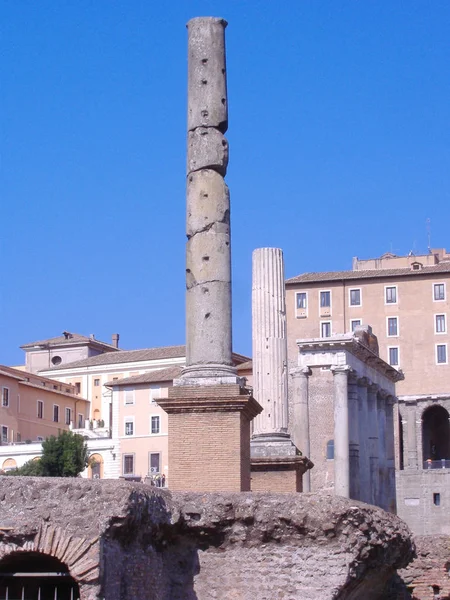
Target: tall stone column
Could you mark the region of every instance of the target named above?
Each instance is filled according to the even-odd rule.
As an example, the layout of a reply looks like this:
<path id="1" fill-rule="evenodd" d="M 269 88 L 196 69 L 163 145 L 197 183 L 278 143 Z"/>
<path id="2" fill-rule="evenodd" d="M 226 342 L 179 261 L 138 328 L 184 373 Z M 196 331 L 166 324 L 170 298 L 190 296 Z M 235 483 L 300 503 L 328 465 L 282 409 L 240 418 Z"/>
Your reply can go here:
<path id="1" fill-rule="evenodd" d="M 378 423 L 379 445 L 379 492 L 378 505 L 386 510 L 388 506 L 387 500 L 388 484 L 388 477 L 386 459 L 386 393 L 380 389 L 377 397 L 378 407 Z"/>
<path id="2" fill-rule="evenodd" d="M 225 33 L 226 21 L 220 18 L 193 18 L 188 23 L 188 134 L 187 161 L 187 212 L 186 231 L 188 239 L 186 249 L 186 366 L 183 372 L 183 378 L 211 378 L 212 385 L 217 383 L 217 378 L 230 377 L 236 381 L 236 372 L 232 362 L 231 291 L 231 244 L 229 191 L 224 179 L 228 162 L 228 143 L 224 135 L 228 127 L 228 109 L 225 49 Z"/>
<path id="3" fill-rule="evenodd" d="M 293 385 L 292 396 L 293 401 L 291 433 L 294 445 L 301 451 L 304 456 L 310 457 L 310 433 L 309 410 L 309 378 L 312 372 L 309 367 L 291 369 L 290 374 L 292 378 Z M 311 481 L 310 472 L 308 469 L 303 476 L 303 492 L 311 492 Z"/>
<path id="4" fill-rule="evenodd" d="M 335 494 L 349 498 L 350 496 L 350 471 L 349 448 L 349 417 L 348 394 L 348 373 L 351 371 L 348 365 L 332 367 L 332 371 L 334 376 L 334 463 L 335 479 L 334 484 Z"/>
<path id="5" fill-rule="evenodd" d="M 371 382 L 365 377 L 358 378 L 359 404 L 359 425 L 360 447 L 360 500 L 369 503 L 371 502 L 370 489 L 370 470 L 369 451 L 368 444 L 369 440 L 368 427 L 368 386 Z"/>
<path id="6" fill-rule="evenodd" d="M 232 360 L 230 207 L 229 192 L 224 180 L 228 161 L 228 143 L 224 136 L 228 125 L 225 47 L 225 21 L 219 18 L 203 17 L 192 19 L 188 24 L 188 112 L 186 258 L 186 365 L 181 376 L 168 391 L 168 397 L 160 400 L 159 404 L 168 413 L 170 485 L 173 490 L 198 491 L 249 491 L 251 487 L 250 442 L 250 422 L 262 409 L 237 375 Z"/>
<path id="7" fill-rule="evenodd" d="M 412 469 L 417 469 L 418 467 L 417 436 L 416 427 L 416 402 L 410 403 L 406 402 L 407 424 L 407 441 L 408 461 L 407 468 Z"/>
<path id="8" fill-rule="evenodd" d="M 386 453 L 387 475 L 388 488 L 387 497 L 387 509 L 391 512 L 396 513 L 396 494 L 395 471 L 395 450 L 394 427 L 394 406 L 396 402 L 396 398 L 393 396 L 388 396 L 386 400 Z"/>
<path id="9" fill-rule="evenodd" d="M 359 407 L 358 396 L 357 377 L 355 373 L 350 372 L 348 379 L 349 424 L 349 434 L 350 474 L 350 497 L 356 500 L 360 500 L 360 475 L 359 452 Z"/>
<path id="10" fill-rule="evenodd" d="M 371 498 L 370 503 L 377 506 L 379 499 L 379 490 L 380 486 L 379 477 L 379 442 L 378 419 L 378 411 L 377 394 L 379 389 L 378 385 L 373 384 L 368 387 L 368 408 L 369 442 L 370 494 Z"/>
<path id="11" fill-rule="evenodd" d="M 252 491 L 294 491 L 303 489 L 301 478 L 306 463 L 304 459 L 298 456 L 297 448 L 293 444 L 288 433 L 288 385 L 286 317 L 284 263 L 282 250 L 277 248 L 260 248 L 253 251 L 252 301 L 253 375 L 253 391 L 255 398 L 264 409 L 254 421 L 253 435 L 251 443 L 252 471 Z"/>

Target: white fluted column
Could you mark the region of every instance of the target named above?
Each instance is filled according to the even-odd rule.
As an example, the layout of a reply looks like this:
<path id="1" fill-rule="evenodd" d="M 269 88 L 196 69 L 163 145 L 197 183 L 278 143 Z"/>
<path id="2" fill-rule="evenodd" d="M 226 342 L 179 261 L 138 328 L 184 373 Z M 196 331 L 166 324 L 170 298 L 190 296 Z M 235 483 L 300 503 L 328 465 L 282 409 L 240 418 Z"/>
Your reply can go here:
<path id="1" fill-rule="evenodd" d="M 301 451 L 304 456 L 310 457 L 310 435 L 309 412 L 309 378 L 312 373 L 310 367 L 298 368 L 291 369 L 290 373 L 293 383 L 292 397 L 293 401 L 292 414 L 291 434 L 294 445 Z M 303 492 L 311 492 L 310 472 L 308 469 L 303 476 Z"/>
<path id="2" fill-rule="evenodd" d="M 288 417 L 288 388 L 286 318 L 283 250 L 276 248 L 260 248 L 253 251 L 252 304 L 253 370 L 253 383 L 254 397 L 263 408 L 262 413 L 256 417 L 254 422 L 253 437 L 264 435 L 276 435 L 287 437 Z"/>
<path id="3" fill-rule="evenodd" d="M 348 374 L 351 369 L 347 364 L 342 366 L 331 367 L 334 377 L 334 484 L 335 494 L 349 498 L 350 496 L 350 472 L 349 449 L 349 418 L 348 395 Z"/>

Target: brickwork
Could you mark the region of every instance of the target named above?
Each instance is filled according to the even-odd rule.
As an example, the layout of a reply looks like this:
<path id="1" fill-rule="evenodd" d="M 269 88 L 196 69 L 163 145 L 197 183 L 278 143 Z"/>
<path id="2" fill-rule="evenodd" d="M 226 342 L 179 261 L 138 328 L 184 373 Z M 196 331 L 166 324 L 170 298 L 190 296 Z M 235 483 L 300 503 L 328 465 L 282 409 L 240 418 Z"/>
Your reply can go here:
<path id="1" fill-rule="evenodd" d="M 251 479 L 251 488 L 252 492 L 265 492 L 269 491 L 286 493 L 301 492 L 301 488 L 302 478 L 297 469 L 278 469 L 274 468 L 270 470 L 266 469 L 260 471 L 256 470 L 252 466 Z"/>

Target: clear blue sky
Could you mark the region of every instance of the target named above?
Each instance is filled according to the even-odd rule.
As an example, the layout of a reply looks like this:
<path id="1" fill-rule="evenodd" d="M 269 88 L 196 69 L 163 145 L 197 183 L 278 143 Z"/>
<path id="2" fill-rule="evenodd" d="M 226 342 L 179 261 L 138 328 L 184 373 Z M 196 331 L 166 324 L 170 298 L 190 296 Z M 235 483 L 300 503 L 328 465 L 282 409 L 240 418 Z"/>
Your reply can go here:
<path id="1" fill-rule="evenodd" d="M 432 246 L 450 246 L 448 235 L 450 204 L 450 36 L 450 3 L 446 0 L 375 1 L 293 0 L 282 2 L 249 0 L 152 2 L 148 0 L 6 0 L 1 3 L 1 224 L 0 363 L 13 364 L 23 361 L 18 345 L 71 330 L 109 341 L 111 333 L 119 331 L 124 349 L 184 343 L 186 20 L 199 15 L 222 16 L 228 20 L 227 37 L 230 120 L 230 162 L 228 176 L 232 205 L 234 313 L 234 348 L 241 353 L 251 353 L 251 251 L 258 246 L 283 247 L 288 277 L 302 272 L 351 268 L 351 256 L 372 257 L 389 250 L 401 253 L 426 250 L 426 219 L 431 218 Z"/>

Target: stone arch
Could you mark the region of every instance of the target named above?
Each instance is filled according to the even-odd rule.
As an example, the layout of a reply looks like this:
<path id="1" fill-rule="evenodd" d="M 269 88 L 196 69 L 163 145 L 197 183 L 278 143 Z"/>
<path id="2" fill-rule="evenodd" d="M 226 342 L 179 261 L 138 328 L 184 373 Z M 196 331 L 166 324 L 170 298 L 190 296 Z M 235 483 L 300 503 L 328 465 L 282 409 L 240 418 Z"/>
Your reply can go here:
<path id="1" fill-rule="evenodd" d="M 52 597 L 70 598 L 76 600 L 80 600 L 80 589 L 78 584 L 71 575 L 66 564 L 51 556 L 42 553 L 26 551 L 17 551 L 6 555 L 0 562 L 0 598 L 40 598 Z"/>
<path id="2" fill-rule="evenodd" d="M 90 455 L 89 459 L 88 474 L 88 478 L 93 479 L 99 479 L 103 478 L 104 462 L 102 455 L 98 453 L 93 453 L 95 454 Z"/>
<path id="3" fill-rule="evenodd" d="M 56 559 L 66 567 L 68 572 L 80 587 L 97 585 L 99 580 L 99 537 L 89 540 L 69 534 L 66 530 L 47 523 L 43 523 L 32 539 L 25 540 L 20 544 L 4 541 L 0 543 L 0 565 L 5 557 L 23 552 L 36 555 L 41 555 Z"/>
<path id="4" fill-rule="evenodd" d="M 435 404 L 426 408 L 422 414 L 422 445 L 423 461 L 429 461 L 450 460 L 450 424 L 449 420 L 450 416 L 448 411 L 442 406 L 438 404 Z"/>
<path id="5" fill-rule="evenodd" d="M 5 471 L 9 471 L 17 468 L 17 464 L 14 458 L 8 458 L 6 459 L 5 459 L 2 465 L 2 470 Z"/>

